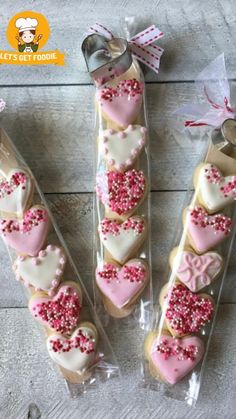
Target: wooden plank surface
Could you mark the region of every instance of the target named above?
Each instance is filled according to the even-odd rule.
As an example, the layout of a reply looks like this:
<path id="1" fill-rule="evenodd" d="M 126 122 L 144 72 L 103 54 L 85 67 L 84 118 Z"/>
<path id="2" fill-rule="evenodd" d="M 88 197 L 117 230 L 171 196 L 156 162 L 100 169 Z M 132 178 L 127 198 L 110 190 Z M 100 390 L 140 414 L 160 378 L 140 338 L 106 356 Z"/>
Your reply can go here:
<path id="1" fill-rule="evenodd" d="M 90 293 L 92 296 L 92 211 L 94 132 L 93 88 L 86 70 L 80 50 L 81 39 L 88 26 L 97 20 L 115 31 L 124 16 L 139 16 L 137 30 L 154 23 L 165 32 L 165 37 L 158 43 L 166 49 L 159 76 L 145 70 L 147 93 L 151 143 L 152 201 L 152 245 L 154 290 L 157 295 L 165 273 L 168 252 L 171 248 L 178 216 L 192 175 L 192 171 L 200 156 L 205 137 L 202 128 L 187 136 L 176 131 L 171 113 L 182 104 L 194 100 L 196 93 L 194 85 L 190 81 L 213 59 L 221 52 L 225 51 L 228 74 L 231 79 L 236 79 L 234 42 L 236 34 L 235 16 L 236 4 L 233 0 L 210 0 L 204 3 L 200 0 L 177 0 L 145 2 L 141 1 L 87 0 L 58 1 L 58 11 L 53 0 L 21 2 L 20 10 L 29 9 L 44 13 L 50 22 L 52 34 L 46 49 L 59 49 L 66 54 L 66 67 L 26 67 L 0 66 L 0 94 L 7 102 L 7 111 L 0 116 L 1 122 L 28 163 L 43 190 Z M 234 247 L 217 323 L 211 347 L 202 389 L 197 409 L 193 410 L 183 403 L 161 397 L 158 393 L 138 388 L 139 378 L 139 355 L 142 349 L 143 334 L 136 329 L 130 330 L 125 321 L 121 322 L 120 331 L 108 329 L 108 334 L 115 349 L 124 374 L 121 381 L 115 380 L 92 390 L 78 400 L 69 399 L 63 383 L 46 353 L 41 332 L 28 311 L 23 289 L 14 279 L 6 252 L 1 243 L 0 248 L 0 274 L 1 282 L 0 305 L 0 322 L 2 330 L 0 348 L 0 381 L 1 385 L 0 418 L 19 419 L 67 419 L 82 418 L 132 419 L 141 418 L 201 419 L 235 418 L 236 365 L 235 358 L 236 285 L 235 280 L 236 259 Z M 19 9 L 19 4 L 12 0 L 0 4 L 0 31 L 1 49 L 9 49 L 5 36 L 7 22 Z M 233 95 L 236 99 L 236 83 L 232 83 Z"/>
<path id="2" fill-rule="evenodd" d="M 165 37 L 159 41 L 159 45 L 166 49 L 158 80 L 190 80 L 221 52 L 225 51 L 227 58 L 229 77 L 236 78 L 235 60 L 236 56 L 234 40 L 236 35 L 235 15 L 236 5 L 234 0 L 211 0 L 203 3 L 199 0 L 169 0 L 168 2 L 157 0 L 146 2 L 139 0 L 132 1 L 122 0 L 118 2 L 114 0 L 105 0 L 98 2 L 98 0 L 71 0 L 70 3 L 61 0 L 59 10 L 55 10 L 55 2 L 51 0 L 44 1 L 34 0 L 29 3 L 23 1 L 20 6 L 21 10 L 27 9 L 38 11 L 46 16 L 50 24 L 51 30 L 51 37 L 44 49 L 49 50 L 58 49 L 66 53 L 66 67 L 55 67 L 52 72 L 50 66 L 33 67 L 18 67 L 16 72 L 14 66 L 1 66 L 1 84 L 13 85 L 30 84 L 86 83 L 90 82 L 80 50 L 81 42 L 89 26 L 96 22 L 100 22 L 121 36 L 122 32 L 118 29 L 125 16 L 136 16 L 138 21 L 136 32 L 154 23 L 165 33 Z M 1 24 L 0 29 L 1 49 L 10 50 L 5 35 L 8 20 L 19 12 L 19 4 L 12 0 L 1 2 L 0 7 Z M 157 76 L 150 71 L 147 75 L 147 80 L 157 80 Z"/>

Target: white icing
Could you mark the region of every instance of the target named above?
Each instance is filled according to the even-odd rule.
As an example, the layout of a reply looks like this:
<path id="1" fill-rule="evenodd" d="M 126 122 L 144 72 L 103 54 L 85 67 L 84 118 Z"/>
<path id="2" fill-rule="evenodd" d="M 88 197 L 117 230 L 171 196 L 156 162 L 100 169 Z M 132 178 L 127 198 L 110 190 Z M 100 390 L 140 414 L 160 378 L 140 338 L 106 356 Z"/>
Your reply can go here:
<path id="1" fill-rule="evenodd" d="M 123 263 L 127 260 L 132 253 L 134 249 L 138 248 L 140 244 L 141 244 L 146 233 L 146 225 L 144 224 L 143 232 L 139 234 L 133 229 L 131 228 L 124 230 L 121 225 L 119 229 L 119 234 L 115 235 L 108 233 L 104 236 L 100 232 L 101 239 L 103 244 L 111 255 L 112 255 L 117 262 Z M 141 218 L 137 217 L 131 217 L 134 219 L 141 220 Z"/>
<path id="2" fill-rule="evenodd" d="M 50 340 L 54 340 L 59 339 L 63 342 L 66 338 L 61 335 L 57 333 L 54 333 L 49 336 L 47 340 L 47 347 L 49 354 L 53 361 L 68 370 L 82 374 L 85 372 L 92 362 L 94 358 L 95 352 L 90 352 L 92 353 L 87 354 L 83 352 L 78 348 L 74 348 L 67 352 L 53 352 L 51 345 Z M 83 334 L 88 335 L 93 337 L 95 344 L 96 348 L 96 341 L 97 337 L 94 331 L 88 327 L 80 327 L 71 335 L 72 340 L 74 336 L 76 336 L 78 329 L 82 330 Z"/>
<path id="3" fill-rule="evenodd" d="M 127 129 L 119 132 L 114 130 L 105 130 L 100 140 L 101 153 L 103 154 L 109 165 L 113 166 L 118 170 L 127 168 L 131 166 L 141 152 L 145 144 L 146 138 L 146 128 L 139 125 L 129 125 Z"/>
<path id="4" fill-rule="evenodd" d="M 27 284 L 33 285 L 36 289 L 41 289 L 47 291 L 49 291 L 54 288 L 58 285 L 64 269 L 66 258 L 61 248 L 56 246 L 48 245 L 46 249 L 40 251 L 36 257 L 24 256 L 19 256 L 14 264 L 14 268 L 17 278 L 23 280 Z"/>
<path id="5" fill-rule="evenodd" d="M 16 186 L 12 192 L 0 198 L 0 211 L 6 213 L 13 213 L 18 215 L 22 215 L 25 209 L 31 193 L 32 183 L 29 174 L 25 171 L 19 168 L 14 168 L 3 178 L 1 178 L 0 183 L 5 181 L 9 182 L 11 178 L 14 173 L 21 172 L 25 174 L 27 178 L 26 182 L 23 184 L 24 188 L 22 190 L 22 185 Z"/>
<path id="6" fill-rule="evenodd" d="M 225 197 L 224 193 L 221 190 L 222 187 L 229 182 L 232 181 L 233 176 L 221 177 L 220 183 L 211 183 L 207 178 L 205 170 L 210 170 L 212 166 L 211 164 L 204 164 L 200 171 L 198 181 L 198 187 L 200 191 L 202 200 L 207 208 L 211 211 L 216 212 L 222 209 L 226 206 L 234 202 L 234 197 L 230 194 L 229 196 Z"/>

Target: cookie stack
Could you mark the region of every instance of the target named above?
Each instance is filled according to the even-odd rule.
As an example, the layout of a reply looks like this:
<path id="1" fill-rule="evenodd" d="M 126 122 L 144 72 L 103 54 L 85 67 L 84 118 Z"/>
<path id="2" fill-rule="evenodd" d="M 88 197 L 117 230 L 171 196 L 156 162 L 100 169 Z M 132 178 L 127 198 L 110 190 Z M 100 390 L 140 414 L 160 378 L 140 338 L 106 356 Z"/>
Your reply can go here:
<path id="1" fill-rule="evenodd" d="M 149 281 L 149 268 L 146 254 L 143 250 L 142 246 L 147 236 L 148 224 L 147 196 L 148 186 L 148 148 L 147 129 L 141 121 L 145 120 L 143 108 L 144 88 L 144 83 L 138 70 L 131 69 L 113 82 L 98 89 L 96 93 L 96 104 L 98 109 L 99 123 L 98 129 L 96 190 L 97 198 L 97 222 L 98 234 L 96 280 L 96 284 L 101 294 L 104 305 L 109 314 L 116 318 L 126 317 L 133 311 L 138 300 Z"/>
<path id="2" fill-rule="evenodd" d="M 48 352 L 52 359 L 60 366 L 64 376 L 72 382 L 82 382 L 88 373 L 88 369 L 95 361 L 95 356 L 97 340 L 97 330 L 93 324 L 85 321 L 81 322 L 82 300 L 82 290 L 77 282 L 65 280 L 64 275 L 66 264 L 66 255 L 64 249 L 48 241 L 48 235 L 50 228 L 50 216 L 46 208 L 41 205 L 32 205 L 34 194 L 34 180 L 29 172 L 25 168 L 16 167 L 3 174 L 1 170 L 0 191 L 0 234 L 13 257 L 13 268 L 16 278 L 29 290 L 29 309 L 36 320 L 43 325 L 46 331 Z"/>
<path id="3" fill-rule="evenodd" d="M 215 303 L 212 297 L 214 293 L 212 286 L 213 282 L 219 277 L 223 270 L 223 259 L 221 253 L 221 243 L 230 235 L 233 225 L 231 218 L 221 211 L 234 202 L 236 197 L 236 176 L 232 175 L 224 177 L 218 167 L 211 163 L 206 162 L 199 165 L 196 169 L 194 176 L 195 193 L 190 207 L 185 210 L 183 218 L 184 224 L 184 230 L 179 247 L 173 249 L 169 259 L 171 270 L 169 281 L 162 289 L 160 296 L 162 315 L 158 330 L 149 333 L 145 343 L 145 352 L 151 374 L 169 384 L 175 384 L 190 372 L 204 356 L 204 344 L 202 338 L 209 334 L 208 325 L 213 320 Z M 206 287 L 209 293 L 205 292 Z M 219 248 L 220 252 L 215 251 Z"/>

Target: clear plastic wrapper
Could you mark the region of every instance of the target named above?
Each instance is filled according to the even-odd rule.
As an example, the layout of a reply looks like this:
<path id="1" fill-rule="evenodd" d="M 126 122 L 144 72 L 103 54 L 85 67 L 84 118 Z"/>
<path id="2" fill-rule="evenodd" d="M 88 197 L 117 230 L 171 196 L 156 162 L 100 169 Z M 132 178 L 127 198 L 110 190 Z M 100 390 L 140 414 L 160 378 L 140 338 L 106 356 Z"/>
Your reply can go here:
<path id="1" fill-rule="evenodd" d="M 189 127 L 212 126 L 209 141 L 193 174 L 193 190 L 192 183 L 186 196 L 185 205 L 181 212 L 173 245 L 169 255 L 169 267 L 162 284 L 154 314 L 153 325 L 146 337 L 144 345 L 144 357 L 142 368 L 144 385 L 178 400 L 184 400 L 192 406 L 197 402 L 211 337 L 213 333 L 216 315 L 225 279 L 235 233 L 236 211 L 235 205 L 236 191 L 236 127 L 235 112 L 230 103 L 230 95 L 223 55 L 221 55 L 197 77 L 197 91 L 205 97 L 205 101 L 197 104 L 186 104 L 175 113 L 189 116 L 184 125 Z"/>
<path id="2" fill-rule="evenodd" d="M 68 386 L 71 395 L 75 396 L 88 390 L 91 385 L 98 385 L 103 381 L 119 374 L 119 370 L 107 337 L 95 312 L 79 274 L 76 266 L 71 257 L 67 247 L 49 209 L 45 199 L 32 173 L 16 149 L 4 130 L 0 127 L 0 234 L 10 258 L 8 263 L 12 265 L 16 280 L 21 282 L 25 289 L 28 300 L 29 312 L 43 328 L 43 339 L 49 355 L 58 367 Z"/>
<path id="3" fill-rule="evenodd" d="M 98 23 L 89 29 L 90 34 L 84 41 L 82 47 L 88 69 L 93 79 L 96 88 L 95 95 L 96 120 L 95 129 L 95 173 L 96 193 L 94 197 L 94 280 L 95 302 L 98 313 L 103 318 L 104 324 L 108 323 L 110 316 L 117 319 L 127 317 L 139 323 L 142 328 L 146 328 L 149 323 L 152 306 L 151 262 L 150 241 L 150 194 L 149 146 L 145 98 L 145 82 L 137 58 L 142 62 L 147 63 L 158 72 L 160 57 L 163 50 L 151 43 L 163 34 L 154 26 L 136 35 L 127 42 L 124 38 L 115 38 L 108 29 Z M 127 19 L 126 36 L 130 37 L 130 27 L 135 23 L 133 19 Z M 151 51 L 155 52 L 153 61 L 149 62 Z"/>

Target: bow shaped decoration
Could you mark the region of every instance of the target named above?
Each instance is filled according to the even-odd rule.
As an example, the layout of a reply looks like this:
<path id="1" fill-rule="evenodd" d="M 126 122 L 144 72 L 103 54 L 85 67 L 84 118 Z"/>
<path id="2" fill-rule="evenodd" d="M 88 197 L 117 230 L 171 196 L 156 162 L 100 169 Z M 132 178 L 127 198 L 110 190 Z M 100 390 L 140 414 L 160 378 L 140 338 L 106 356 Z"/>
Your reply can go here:
<path id="1" fill-rule="evenodd" d="M 184 105 L 175 111 L 173 114 L 188 117 L 184 122 L 184 127 L 210 126 L 217 127 L 221 126 L 225 120 L 235 118 L 236 114 L 236 109 L 230 105 L 230 89 L 226 72 L 224 54 L 221 54 L 212 62 L 197 76 L 196 83 L 198 91 L 203 92 L 204 102 L 200 103 L 192 103 Z"/>
<path id="2" fill-rule="evenodd" d="M 165 35 L 154 25 L 153 25 L 144 30 L 133 37 L 128 41 L 128 47 L 131 52 L 137 59 L 157 73 L 159 72 L 160 60 L 164 50 L 160 47 L 152 44 Z M 107 28 L 100 24 L 97 23 L 90 27 L 88 33 L 101 35 L 109 41 L 115 38 L 113 35 Z"/>

